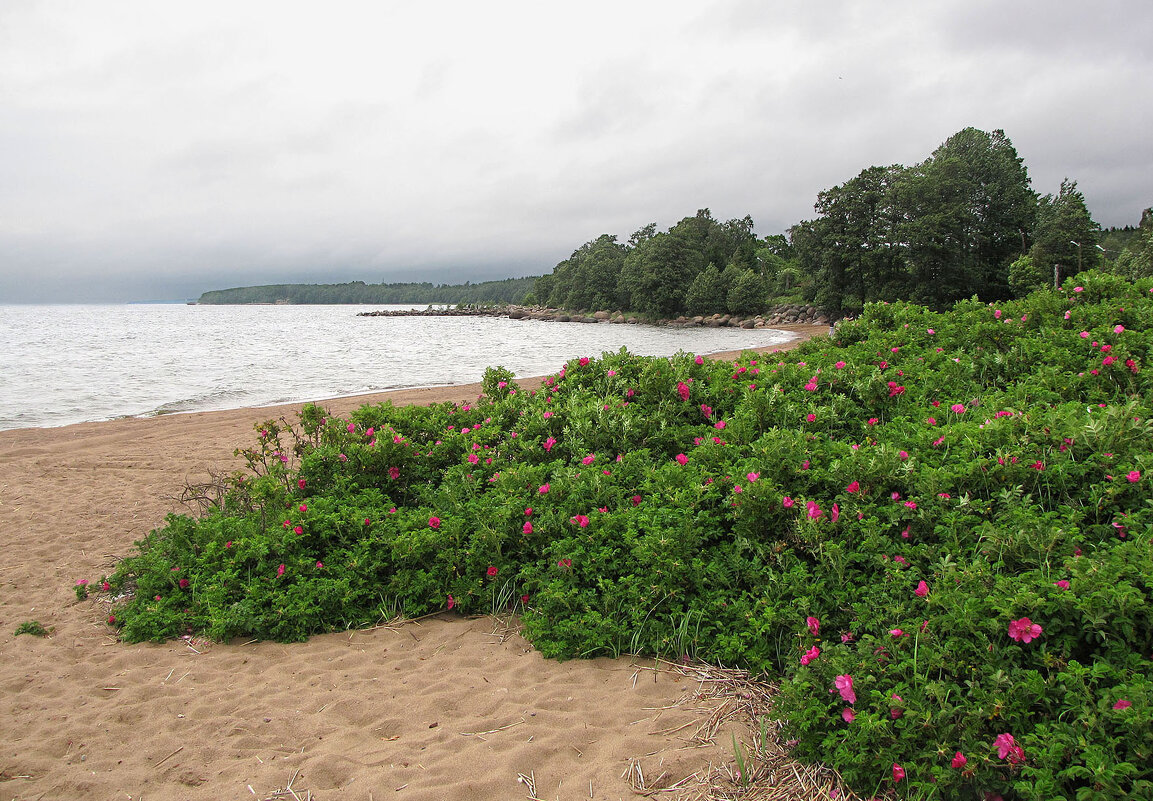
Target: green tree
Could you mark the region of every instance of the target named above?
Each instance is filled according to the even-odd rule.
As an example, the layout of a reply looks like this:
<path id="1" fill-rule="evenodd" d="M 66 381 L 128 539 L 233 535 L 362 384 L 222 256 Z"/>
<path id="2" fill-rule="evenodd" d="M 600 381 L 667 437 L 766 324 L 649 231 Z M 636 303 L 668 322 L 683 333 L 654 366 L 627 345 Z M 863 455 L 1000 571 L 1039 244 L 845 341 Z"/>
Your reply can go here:
<path id="1" fill-rule="evenodd" d="M 939 308 L 973 295 L 992 300 L 1009 295 L 1008 265 L 1026 251 L 1026 240 L 1032 230 L 1036 211 L 1036 201 L 1024 163 L 1003 131 L 984 132 L 971 127 L 956 133 L 934 151 L 929 159 L 913 168 L 900 186 L 900 206 L 905 219 L 901 232 L 914 285 L 913 298 Z"/>
<path id="2" fill-rule="evenodd" d="M 722 279 L 722 272 L 713 264 L 709 264 L 693 281 L 686 294 L 685 306 L 688 313 L 696 315 L 704 315 L 722 312 L 727 308 L 727 293 L 725 283 Z"/>
<path id="3" fill-rule="evenodd" d="M 674 316 L 684 310 L 685 295 L 694 278 L 702 269 L 701 255 L 685 237 L 671 232 L 657 234 L 630 251 L 625 258 L 618 285 L 618 294 L 628 299 L 628 307 L 649 317 L 656 318 Z"/>
<path id="4" fill-rule="evenodd" d="M 744 317 L 760 313 L 765 310 L 767 293 L 762 277 L 752 270 L 743 270 L 727 294 L 727 305 L 729 313 Z"/>
<path id="5" fill-rule="evenodd" d="M 906 173 L 903 167 L 896 165 L 888 167 L 870 167 L 846 183 L 820 193 L 814 209 L 821 215 L 815 220 L 800 223 L 791 230 L 792 245 L 801 268 L 813 276 L 813 301 L 833 314 L 860 310 L 866 302 L 894 300 L 908 296 L 910 289 L 900 226 L 904 219 L 897 190 Z"/>
<path id="6" fill-rule="evenodd" d="M 1137 233 L 1124 248 L 1118 257 L 1114 268 L 1118 274 L 1122 275 L 1132 280 L 1148 277 L 1153 277 L 1153 208 L 1148 208 L 1143 211 Z"/>
<path id="7" fill-rule="evenodd" d="M 1051 278 L 1044 269 L 1039 267 L 1032 256 L 1027 254 L 1020 257 L 1010 265 L 1008 273 L 1008 282 L 1015 296 L 1023 297 L 1031 292 L 1051 285 Z"/>
<path id="8" fill-rule="evenodd" d="M 1039 200 L 1033 235 L 1034 244 L 1029 252 L 1036 269 L 1058 284 L 1066 277 L 1084 269 L 1092 269 L 1098 265 L 1100 253 L 1097 247 L 1100 234 L 1100 226 L 1092 220 L 1083 196 L 1077 189 L 1077 182 L 1066 179 L 1061 182 L 1059 193 L 1055 196 L 1047 195 Z"/>

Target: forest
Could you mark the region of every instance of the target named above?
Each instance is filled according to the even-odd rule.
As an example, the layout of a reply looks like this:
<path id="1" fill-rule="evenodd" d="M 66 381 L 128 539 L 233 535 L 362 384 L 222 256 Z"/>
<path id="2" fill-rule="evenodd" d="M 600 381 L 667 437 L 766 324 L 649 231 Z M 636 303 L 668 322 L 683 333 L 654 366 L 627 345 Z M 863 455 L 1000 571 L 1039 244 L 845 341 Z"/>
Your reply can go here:
<path id="1" fill-rule="evenodd" d="M 199 297 L 198 304 L 472 304 L 489 305 L 519 301 L 533 286 L 536 277 L 529 277 L 453 285 L 424 282 L 367 284 L 362 281 L 334 284 L 278 284 L 207 291 Z"/>
<path id="2" fill-rule="evenodd" d="M 1069 274 L 1098 267 L 1130 279 L 1153 275 L 1153 211 L 1145 209 L 1138 227 L 1103 231 L 1092 218 L 1075 180 L 1063 180 L 1055 195 L 1035 193 L 1024 162 L 1004 132 L 966 128 L 950 137 L 919 165 L 870 166 L 848 181 L 818 193 L 814 218 L 794 224 L 786 233 L 757 238 L 751 216 L 721 222 L 706 208 L 659 233 L 654 222 L 633 233 L 624 244 L 608 233 L 583 244 L 549 274 L 538 279 L 527 302 L 573 309 L 628 309 L 652 318 L 720 312 L 747 315 L 784 300 L 812 302 L 834 315 L 857 315 L 869 302 L 910 300 L 939 310 L 971 296 L 990 301 L 1021 297 L 1036 289 L 1059 285 Z"/>

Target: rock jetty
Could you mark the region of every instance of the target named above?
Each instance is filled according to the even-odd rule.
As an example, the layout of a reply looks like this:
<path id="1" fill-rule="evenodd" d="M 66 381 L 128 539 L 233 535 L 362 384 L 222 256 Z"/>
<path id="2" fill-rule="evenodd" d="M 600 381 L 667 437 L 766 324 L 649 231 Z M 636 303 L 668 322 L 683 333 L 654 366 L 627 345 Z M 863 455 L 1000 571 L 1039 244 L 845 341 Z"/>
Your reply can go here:
<path id="1" fill-rule="evenodd" d="M 647 322 L 636 316 L 604 310 L 590 312 L 583 310 L 575 311 L 533 306 L 504 305 L 500 306 L 464 306 L 448 308 L 429 308 L 421 310 L 381 311 L 360 312 L 357 316 L 376 317 L 413 317 L 426 316 L 449 317 L 477 316 L 490 317 L 506 317 L 513 320 L 534 320 L 558 322 L 625 324 L 641 324 Z M 655 325 L 673 327 L 729 327 L 751 329 L 788 325 L 829 325 L 828 316 L 814 305 L 776 305 L 762 314 L 750 316 L 719 314 L 656 320 Z"/>

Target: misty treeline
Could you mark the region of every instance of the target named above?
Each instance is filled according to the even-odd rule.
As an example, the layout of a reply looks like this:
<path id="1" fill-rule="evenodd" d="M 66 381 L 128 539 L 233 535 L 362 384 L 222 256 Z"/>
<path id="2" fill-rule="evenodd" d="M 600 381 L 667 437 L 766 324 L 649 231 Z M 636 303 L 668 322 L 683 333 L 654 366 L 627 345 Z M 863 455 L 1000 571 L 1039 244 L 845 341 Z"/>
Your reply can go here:
<path id="1" fill-rule="evenodd" d="M 624 244 L 608 233 L 584 244 L 550 273 L 538 279 L 526 301 L 571 309 L 626 309 L 654 318 L 715 313 L 754 314 L 780 302 L 809 301 L 836 315 L 857 313 L 868 302 L 911 300 L 939 309 L 973 295 L 987 301 L 1021 296 L 1081 270 L 1099 267 L 1133 278 L 1153 274 L 1153 212 L 1145 211 L 1138 228 L 1103 231 L 1091 216 L 1075 181 L 1064 180 L 1055 194 L 1034 193 L 1026 167 L 1005 132 L 967 128 L 954 134 L 919 165 L 871 167 L 818 195 L 814 218 L 797 223 L 786 234 L 757 238 L 751 217 L 721 222 L 704 209 L 659 233 L 654 223 L 639 229 Z"/>
<path id="2" fill-rule="evenodd" d="M 306 304 L 415 304 L 492 305 L 518 302 L 532 289 L 536 276 L 456 285 L 436 285 L 426 282 L 366 284 L 362 281 L 337 284 L 278 284 L 209 291 L 202 294 L 198 302 L 202 304 L 248 304 L 271 303 Z"/>

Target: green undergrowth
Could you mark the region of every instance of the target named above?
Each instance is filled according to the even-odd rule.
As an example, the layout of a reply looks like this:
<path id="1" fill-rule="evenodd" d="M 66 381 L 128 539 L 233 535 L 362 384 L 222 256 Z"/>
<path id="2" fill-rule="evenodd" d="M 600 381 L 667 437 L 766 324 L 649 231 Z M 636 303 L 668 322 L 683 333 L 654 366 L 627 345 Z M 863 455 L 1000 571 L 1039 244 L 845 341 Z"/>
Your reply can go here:
<path id="1" fill-rule="evenodd" d="M 744 666 L 782 682 L 777 708 L 798 758 L 831 764 L 861 794 L 906 798 L 1107 799 L 1153 797 L 1153 616 L 1150 598 L 1153 567 L 1152 285 L 1086 272 L 1056 290 L 995 306 L 969 301 L 942 315 L 910 304 L 870 305 L 861 318 L 791 352 L 716 362 L 693 357 L 643 358 L 623 352 L 572 360 L 539 391 L 525 391 L 500 367 L 485 372 L 485 395 L 472 405 L 363 407 L 344 420 L 309 405 L 298 422 L 268 421 L 244 455 L 249 465 L 201 517 L 172 516 L 106 579 L 123 639 L 160 640 L 193 632 L 219 639 L 241 636 L 285 640 L 453 608 L 467 614 L 517 608 L 533 644 L 549 658 L 646 653 Z"/>

